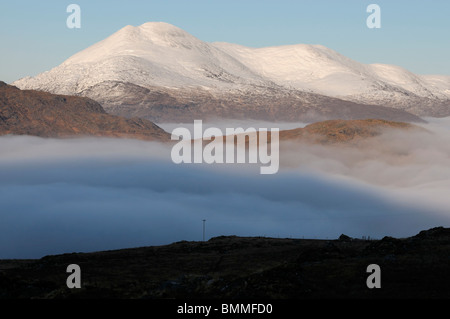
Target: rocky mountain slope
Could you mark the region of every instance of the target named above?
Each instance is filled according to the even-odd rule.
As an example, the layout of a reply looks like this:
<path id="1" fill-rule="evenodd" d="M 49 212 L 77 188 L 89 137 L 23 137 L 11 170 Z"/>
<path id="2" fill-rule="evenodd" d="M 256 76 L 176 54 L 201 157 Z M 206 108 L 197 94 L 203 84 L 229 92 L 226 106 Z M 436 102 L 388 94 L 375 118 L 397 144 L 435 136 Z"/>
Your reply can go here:
<path id="1" fill-rule="evenodd" d="M 131 119 L 107 114 L 100 104 L 88 98 L 53 94 L 39 91 L 27 90 L 21 90 L 0 81 L 0 135 L 12 134 L 19 135 L 29 135 L 45 137 L 63 137 L 90 136 L 121 137 L 150 140 L 170 141 L 170 134 L 149 121 L 138 118 Z M 401 122 L 397 122 L 375 119 L 365 119 L 361 120 L 332 120 L 317 122 L 302 128 L 280 131 L 280 141 L 296 141 L 325 144 L 348 143 L 366 139 L 380 134 L 387 129 L 420 129 L 415 125 Z M 269 133 L 268 142 L 271 139 Z"/>
<path id="2" fill-rule="evenodd" d="M 254 49 L 226 43 L 207 43 L 170 24 L 151 22 L 137 27 L 127 26 L 100 42 L 76 54 L 57 67 L 34 77 L 24 78 L 12 83 L 20 88 L 46 91 L 52 93 L 77 95 L 89 97 L 102 104 L 106 111 L 117 115 L 144 117 L 158 122 L 191 121 L 195 119 L 226 118 L 242 118 L 287 121 L 315 121 L 329 119 L 351 119 L 374 118 L 402 121 L 419 121 L 420 116 L 450 116 L 450 76 L 418 76 L 396 66 L 378 65 L 364 65 L 347 58 L 332 50 L 319 45 L 301 45 Z"/>
<path id="3" fill-rule="evenodd" d="M 136 118 L 130 119 L 112 115 L 106 113 L 100 104 L 88 98 L 63 95 L 57 95 L 49 93 L 29 90 L 21 90 L 13 86 L 0 82 L 0 135 L 12 134 L 19 135 L 29 135 L 45 137 L 63 137 L 86 136 L 116 137 L 163 141 L 170 140 L 170 135 L 150 121 Z"/>

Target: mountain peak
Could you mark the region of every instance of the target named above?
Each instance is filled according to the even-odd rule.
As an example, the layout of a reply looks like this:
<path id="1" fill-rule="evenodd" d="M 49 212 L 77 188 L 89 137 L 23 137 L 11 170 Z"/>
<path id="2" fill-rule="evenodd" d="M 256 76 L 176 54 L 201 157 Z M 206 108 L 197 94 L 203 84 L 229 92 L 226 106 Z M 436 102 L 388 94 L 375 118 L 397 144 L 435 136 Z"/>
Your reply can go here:
<path id="1" fill-rule="evenodd" d="M 148 22 L 138 26 L 127 25 L 109 37 L 109 42 L 117 43 L 118 42 L 126 42 L 129 44 L 135 44 L 144 43 L 162 46 L 177 46 L 176 44 L 182 42 L 190 42 L 194 41 L 199 42 L 201 41 L 182 29 L 168 23 L 162 22 Z"/>
<path id="2" fill-rule="evenodd" d="M 201 46 L 203 42 L 192 35 L 182 29 L 168 23 L 162 22 L 147 22 L 138 27 L 137 28 L 146 39 L 159 46 L 182 47 L 190 49 L 194 46 Z"/>
<path id="3" fill-rule="evenodd" d="M 168 48 L 183 49 L 191 49 L 195 47 L 202 47 L 202 41 L 183 30 L 170 24 L 162 22 L 148 22 L 138 26 L 127 25 L 107 38 L 74 55 L 64 62 L 65 65 L 88 63 L 103 61 L 108 58 L 114 56 L 145 56 L 152 55 L 156 52 L 163 51 Z M 166 55 L 163 52 L 162 56 Z"/>
<path id="4" fill-rule="evenodd" d="M 171 33 L 175 32 L 182 33 L 186 33 L 185 31 L 171 24 L 164 22 L 148 22 L 136 27 L 138 28 L 145 31 L 149 31 L 151 32 L 163 34 L 164 33 Z"/>

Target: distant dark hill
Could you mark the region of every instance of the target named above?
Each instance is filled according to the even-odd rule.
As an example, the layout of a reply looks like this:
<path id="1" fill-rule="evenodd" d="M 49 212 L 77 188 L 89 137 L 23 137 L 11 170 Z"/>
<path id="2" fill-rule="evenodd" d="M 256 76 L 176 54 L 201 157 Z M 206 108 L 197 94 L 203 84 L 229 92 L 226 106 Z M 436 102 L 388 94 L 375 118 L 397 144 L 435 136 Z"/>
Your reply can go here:
<path id="1" fill-rule="evenodd" d="M 0 81 L 0 135 L 12 134 L 17 135 L 28 135 L 44 137 L 77 137 L 86 136 L 132 138 L 145 140 L 166 141 L 170 139 L 170 135 L 155 124 L 147 120 L 136 118 L 129 119 L 108 114 L 104 110 L 100 104 L 88 98 L 62 95 L 57 95 L 44 92 L 29 90 L 21 90 Z"/>

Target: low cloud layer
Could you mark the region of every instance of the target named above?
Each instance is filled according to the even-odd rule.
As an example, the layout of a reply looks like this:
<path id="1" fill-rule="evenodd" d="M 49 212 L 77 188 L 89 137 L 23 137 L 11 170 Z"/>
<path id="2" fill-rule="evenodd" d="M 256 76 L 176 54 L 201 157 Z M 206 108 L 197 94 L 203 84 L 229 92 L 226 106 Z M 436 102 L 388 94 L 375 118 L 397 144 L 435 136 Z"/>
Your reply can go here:
<path id="1" fill-rule="evenodd" d="M 109 139 L 83 139 L 61 140 L 26 137 L 0 137 L 0 258 L 37 258 L 49 254 L 92 251 L 165 244 L 181 240 L 202 240 L 202 220 L 206 219 L 206 238 L 223 235 L 311 238 L 336 238 L 342 233 L 355 237 L 368 236 L 379 238 L 387 235 L 399 237 L 410 236 L 430 227 L 450 225 L 449 201 L 450 179 L 450 138 L 448 120 L 435 121 L 426 126 L 435 133 L 388 133 L 379 139 L 368 149 L 333 149 L 320 147 L 292 146 L 281 154 L 285 167 L 276 175 L 259 175 L 259 167 L 240 165 L 174 165 L 170 159 L 170 149 L 160 144 L 140 141 Z"/>

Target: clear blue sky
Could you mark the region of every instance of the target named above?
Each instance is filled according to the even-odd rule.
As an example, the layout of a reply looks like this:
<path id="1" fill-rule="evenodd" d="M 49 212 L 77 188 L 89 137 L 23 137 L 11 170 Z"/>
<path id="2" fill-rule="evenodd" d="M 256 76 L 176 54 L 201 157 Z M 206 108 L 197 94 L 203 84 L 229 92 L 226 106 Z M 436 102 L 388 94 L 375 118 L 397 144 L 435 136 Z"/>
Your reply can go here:
<path id="1" fill-rule="evenodd" d="M 450 74 L 450 0 L 421 1 L 413 0 L 347 0 L 343 1 L 329 0 L 239 0 L 216 1 L 212 0 L 131 0 L 127 1 L 109 0 L 40 0 L 20 0 L 12 1 L 0 0 L 0 80 L 11 82 L 27 75 L 35 75 L 58 65 L 72 55 L 105 38 L 126 25 L 138 25 L 151 21 L 163 21 L 176 25 L 204 41 L 223 41 L 256 47 L 303 43 L 324 45 L 360 62 L 367 63 L 382 63 L 399 65 L 419 74 Z M 77 30 L 66 28 L 66 8 L 71 2 L 81 6 L 82 28 Z M 376 2 L 381 8 L 381 29 L 368 29 L 366 25 L 366 6 Z"/>

